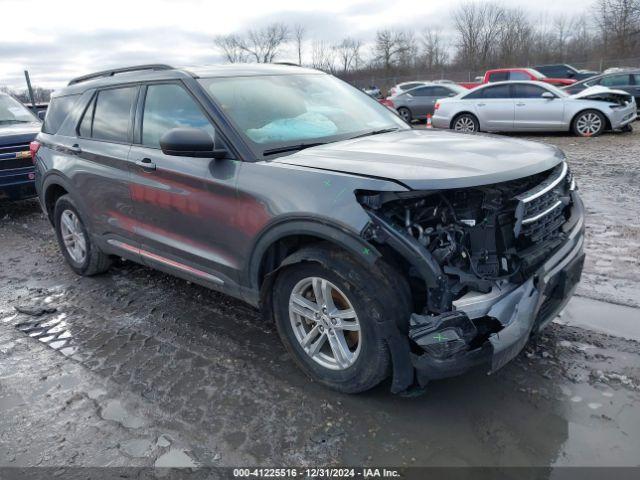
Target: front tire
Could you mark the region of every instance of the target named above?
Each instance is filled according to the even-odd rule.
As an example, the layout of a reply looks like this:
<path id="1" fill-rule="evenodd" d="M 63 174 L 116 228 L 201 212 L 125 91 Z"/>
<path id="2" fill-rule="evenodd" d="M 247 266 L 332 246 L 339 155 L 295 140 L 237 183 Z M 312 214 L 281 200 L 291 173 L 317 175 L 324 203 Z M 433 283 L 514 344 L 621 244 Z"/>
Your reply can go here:
<path id="1" fill-rule="evenodd" d="M 408 295 L 397 290 L 405 281 L 401 278 L 387 278 L 391 286 L 386 286 L 381 278 L 344 253 L 320 248 L 311 248 L 305 258 L 312 261 L 305 261 L 285 267 L 276 278 L 273 291 L 273 310 L 278 331 L 285 346 L 300 368 L 312 379 L 335 390 L 346 393 L 357 393 L 373 388 L 388 376 L 391 364 L 390 357 L 384 337 L 382 321 L 391 321 L 393 314 L 406 321 L 409 317 Z"/>
<path id="2" fill-rule="evenodd" d="M 60 248 L 69 266 L 78 274 L 84 276 L 89 276 L 104 272 L 109 268 L 111 262 L 109 257 L 97 247 L 91 239 L 81 215 L 71 196 L 67 194 L 60 197 L 56 202 L 54 209 L 54 227 Z"/>
<path id="3" fill-rule="evenodd" d="M 600 135 L 605 131 L 606 125 L 606 120 L 604 115 L 600 112 L 596 110 L 586 110 L 579 113 L 574 119 L 572 125 L 572 129 L 575 135 L 582 137 L 591 137 Z"/>
<path id="4" fill-rule="evenodd" d="M 457 116 L 453 120 L 451 125 L 451 129 L 463 133 L 475 133 L 480 131 L 480 127 L 478 119 L 472 114 L 465 113 Z"/>

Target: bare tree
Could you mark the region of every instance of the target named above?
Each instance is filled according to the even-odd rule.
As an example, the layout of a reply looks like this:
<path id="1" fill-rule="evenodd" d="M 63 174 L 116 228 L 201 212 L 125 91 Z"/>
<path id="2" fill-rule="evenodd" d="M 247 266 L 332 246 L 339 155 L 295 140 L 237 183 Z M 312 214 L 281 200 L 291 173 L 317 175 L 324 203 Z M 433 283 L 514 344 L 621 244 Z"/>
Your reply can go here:
<path id="1" fill-rule="evenodd" d="M 623 56 L 635 53 L 640 45 L 640 0 L 597 0 L 597 6 L 596 21 L 601 31 L 603 46 L 606 51 L 612 51 L 618 56 Z"/>
<path id="2" fill-rule="evenodd" d="M 458 60 L 473 69 L 490 64 L 492 55 L 504 25 L 505 9 L 501 5 L 489 2 L 477 3 L 466 2 L 459 7 L 453 12 L 454 25 L 458 35 Z"/>
<path id="3" fill-rule="evenodd" d="M 408 34 L 404 32 L 385 29 L 376 32 L 376 38 L 374 48 L 374 61 L 381 65 L 385 70 L 389 70 L 393 67 L 398 65 L 406 60 L 410 54 L 415 49 L 413 34 Z"/>
<path id="4" fill-rule="evenodd" d="M 425 68 L 429 70 L 441 68 L 445 65 L 448 59 L 448 54 L 446 48 L 442 39 L 440 30 L 428 28 L 421 33 L 420 41 L 422 48 L 422 62 Z"/>
<path id="5" fill-rule="evenodd" d="M 362 41 L 351 38 L 344 38 L 341 43 L 337 44 L 334 48 L 339 63 L 343 73 L 355 68 L 360 63 L 361 55 Z"/>
<path id="6" fill-rule="evenodd" d="M 248 61 L 250 60 L 259 63 L 270 63 L 274 61 L 284 43 L 288 40 L 289 34 L 289 29 L 284 25 L 279 23 L 275 23 L 260 29 L 253 29 L 248 31 L 245 36 L 241 36 L 233 34 L 224 36 L 220 36 L 215 39 L 215 43 L 224 54 L 227 61 L 232 63 Z"/>
<path id="7" fill-rule="evenodd" d="M 229 63 L 241 63 L 247 61 L 247 55 L 245 51 L 241 46 L 242 40 L 237 35 L 231 34 L 232 35 L 217 36 L 214 40 L 215 45 L 220 49 Z"/>
<path id="8" fill-rule="evenodd" d="M 274 23 L 261 29 L 253 29 L 248 31 L 246 39 L 240 45 L 243 50 L 253 59 L 258 63 L 269 63 L 273 62 L 282 46 L 288 39 L 289 31 L 286 25 L 279 23 Z"/>
<path id="9" fill-rule="evenodd" d="M 530 61 L 530 53 L 532 48 L 533 38 L 533 29 L 526 13 L 520 9 L 505 9 L 503 12 L 503 25 L 498 31 L 493 60 L 498 64 L 508 66 L 528 65 Z"/>
<path id="10" fill-rule="evenodd" d="M 299 24 L 294 27 L 293 31 L 293 35 L 298 58 L 298 64 L 302 66 L 303 47 L 306 31 L 305 27 Z"/>
<path id="11" fill-rule="evenodd" d="M 312 67 L 321 70 L 332 73 L 336 73 L 336 60 L 335 49 L 332 47 L 325 41 L 319 40 L 321 41 L 314 41 L 312 48 Z"/>

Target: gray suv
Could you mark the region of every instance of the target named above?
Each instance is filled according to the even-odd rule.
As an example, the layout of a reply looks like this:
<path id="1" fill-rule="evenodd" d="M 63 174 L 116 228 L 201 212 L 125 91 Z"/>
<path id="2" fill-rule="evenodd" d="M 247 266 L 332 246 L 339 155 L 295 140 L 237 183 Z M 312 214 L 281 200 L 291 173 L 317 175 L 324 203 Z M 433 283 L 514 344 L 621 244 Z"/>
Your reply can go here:
<path id="1" fill-rule="evenodd" d="M 71 268 L 81 276 L 106 272 L 113 257 L 124 257 L 242 299 L 259 308 L 274 322 L 290 355 L 312 379 L 343 392 L 363 392 L 391 376 L 391 391 L 403 392 L 424 386 L 430 380 L 456 375 L 478 365 L 494 371 L 515 357 L 531 336 L 549 323 L 572 295 L 583 266 L 583 207 L 562 152 L 554 147 L 507 138 L 411 129 L 397 116 L 364 93 L 331 76 L 314 70 L 282 65 L 235 65 L 185 70 L 162 65 L 148 65 L 101 72 L 75 79 L 54 95 L 35 148 L 36 185 L 41 205 L 54 227 L 61 250 Z"/>

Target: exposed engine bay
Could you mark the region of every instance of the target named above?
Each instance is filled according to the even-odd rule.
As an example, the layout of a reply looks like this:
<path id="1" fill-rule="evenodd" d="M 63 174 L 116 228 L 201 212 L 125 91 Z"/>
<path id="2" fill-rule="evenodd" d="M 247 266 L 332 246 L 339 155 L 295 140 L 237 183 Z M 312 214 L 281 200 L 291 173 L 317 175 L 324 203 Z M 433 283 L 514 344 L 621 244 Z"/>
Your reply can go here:
<path id="1" fill-rule="evenodd" d="M 626 106 L 632 102 L 633 98 L 631 94 L 622 90 L 610 89 L 606 87 L 599 86 L 595 86 L 586 89 L 576 94 L 572 95 L 573 98 L 591 100 L 601 101 L 618 105 L 622 107 Z"/>
<path id="2" fill-rule="evenodd" d="M 408 272 L 414 280 L 424 280 L 424 303 L 418 306 L 419 312 L 412 315 L 409 337 L 434 358 L 444 359 L 480 348 L 494 334 L 512 322 L 519 308 L 528 309 L 530 317 L 541 306 L 536 302 L 540 296 L 532 278 L 533 273 L 566 241 L 570 227 L 572 192 L 577 188 L 565 162 L 551 169 L 522 179 L 477 187 L 426 192 L 382 193 L 360 192 L 359 199 L 374 221 L 365 234 L 367 239 L 383 248 L 388 245 L 404 254 L 405 258 L 420 258 L 421 262 L 413 262 Z M 461 307 L 470 295 L 495 300 L 481 314 L 475 315 Z M 515 299 L 497 315 L 488 315 L 489 308 L 509 296 Z M 532 329 L 532 319 L 527 328 Z M 581 264 L 574 269 L 581 271 Z"/>

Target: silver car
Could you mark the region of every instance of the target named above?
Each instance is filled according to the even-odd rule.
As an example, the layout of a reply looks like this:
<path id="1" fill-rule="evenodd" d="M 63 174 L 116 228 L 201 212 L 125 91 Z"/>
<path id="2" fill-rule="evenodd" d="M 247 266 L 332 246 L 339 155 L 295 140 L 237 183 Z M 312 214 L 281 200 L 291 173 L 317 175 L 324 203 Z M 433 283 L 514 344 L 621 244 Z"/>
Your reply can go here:
<path id="1" fill-rule="evenodd" d="M 468 92 L 468 89 L 452 83 L 443 84 L 434 82 L 422 85 L 390 97 L 387 100 L 393 103 L 394 107 L 403 119 L 408 122 L 426 119 L 428 115 L 433 115 L 436 101 L 441 98 L 451 97 Z"/>
<path id="2" fill-rule="evenodd" d="M 491 131 L 572 131 L 577 135 L 587 137 L 598 135 L 608 129 L 631 130 L 631 124 L 637 117 L 635 100 L 633 96 L 626 92 L 598 86 L 586 89 L 579 93 L 571 95 L 549 84 L 532 81 L 510 81 L 493 83 L 479 87 L 455 97 L 442 99 L 437 102 L 432 125 L 437 128 L 448 128 L 464 132 Z"/>

